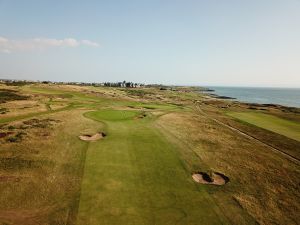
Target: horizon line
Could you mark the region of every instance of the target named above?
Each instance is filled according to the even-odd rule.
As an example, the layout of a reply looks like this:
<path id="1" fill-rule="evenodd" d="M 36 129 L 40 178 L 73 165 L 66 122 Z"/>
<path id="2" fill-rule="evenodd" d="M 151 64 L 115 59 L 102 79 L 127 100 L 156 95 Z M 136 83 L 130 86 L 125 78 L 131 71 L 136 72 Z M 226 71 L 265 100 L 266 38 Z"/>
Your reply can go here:
<path id="1" fill-rule="evenodd" d="M 226 85 L 218 84 L 177 84 L 163 83 L 143 82 L 128 81 L 129 82 L 142 84 L 149 85 L 156 85 L 175 86 L 179 86 L 198 87 L 218 87 L 237 88 L 280 88 L 285 89 L 283 88 L 294 89 L 300 89 L 300 86 L 270 86 L 256 85 L 258 86 L 250 85 L 230 85 L 224 84 Z M 126 78 L 121 81 L 65 81 L 49 80 L 45 80 L 25 79 L 5 78 L 0 78 L 0 80 L 12 80 L 19 81 L 38 82 L 48 82 L 55 83 L 53 82 L 70 83 L 84 83 L 88 84 L 93 83 L 102 83 L 109 82 L 114 83 L 126 81 Z"/>

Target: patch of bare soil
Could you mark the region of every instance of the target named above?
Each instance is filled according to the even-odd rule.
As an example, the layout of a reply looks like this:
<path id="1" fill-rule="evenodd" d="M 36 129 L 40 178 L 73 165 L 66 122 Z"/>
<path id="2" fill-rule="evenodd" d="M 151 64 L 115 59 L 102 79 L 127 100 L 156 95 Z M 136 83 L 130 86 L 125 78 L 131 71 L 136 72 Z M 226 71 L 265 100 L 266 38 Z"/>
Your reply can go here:
<path id="1" fill-rule="evenodd" d="M 7 182 L 11 181 L 12 182 L 19 182 L 20 181 L 20 177 L 10 176 L 0 176 L 0 182 Z"/>
<path id="2" fill-rule="evenodd" d="M 93 135 L 88 134 L 82 135 L 79 136 L 80 139 L 84 141 L 96 141 L 101 139 L 105 137 L 106 135 L 106 134 L 102 132 L 99 132 Z"/>
<path id="3" fill-rule="evenodd" d="M 19 209 L 13 210 L 15 209 L 5 210 L 1 210 L 0 213 L 0 221 L 5 223 L 0 223 L 3 224 L 10 224 L 15 225 L 20 224 L 24 225 L 41 224 L 49 224 L 45 221 L 47 217 L 53 210 L 51 207 L 44 207 L 46 208 L 34 209 Z"/>
<path id="4" fill-rule="evenodd" d="M 193 180 L 198 183 L 205 184 L 220 185 L 224 185 L 229 182 L 229 178 L 223 174 L 218 172 L 212 172 L 210 176 L 208 173 L 202 172 L 197 172 L 192 175 Z"/>

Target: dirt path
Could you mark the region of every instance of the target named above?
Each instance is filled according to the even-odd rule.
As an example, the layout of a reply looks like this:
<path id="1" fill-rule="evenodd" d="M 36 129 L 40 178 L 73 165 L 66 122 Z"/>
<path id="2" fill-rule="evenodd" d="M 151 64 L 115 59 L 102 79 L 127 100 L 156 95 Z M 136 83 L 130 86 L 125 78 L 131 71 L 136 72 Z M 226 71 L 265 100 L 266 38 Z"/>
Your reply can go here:
<path id="1" fill-rule="evenodd" d="M 210 116 L 201 109 L 200 106 L 196 105 L 196 108 L 199 113 L 205 117 L 211 120 L 220 125 L 230 129 L 243 136 L 258 143 L 263 146 L 267 147 L 273 151 L 280 154 L 289 160 L 297 164 L 300 164 L 300 160 L 297 158 L 279 149 L 274 147 L 269 144 L 262 141 L 242 131 L 219 120 Z"/>

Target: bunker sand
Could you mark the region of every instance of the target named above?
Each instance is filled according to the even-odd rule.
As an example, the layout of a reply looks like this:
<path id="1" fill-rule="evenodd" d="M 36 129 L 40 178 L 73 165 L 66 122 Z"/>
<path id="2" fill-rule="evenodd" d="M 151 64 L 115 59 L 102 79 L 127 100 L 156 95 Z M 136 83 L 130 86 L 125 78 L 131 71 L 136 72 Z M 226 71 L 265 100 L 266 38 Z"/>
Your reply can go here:
<path id="1" fill-rule="evenodd" d="M 87 141 L 96 141 L 101 139 L 105 137 L 106 135 L 106 134 L 102 132 L 99 132 L 93 135 L 85 134 L 87 135 L 80 135 L 79 138 L 80 140 Z"/>
<path id="2" fill-rule="evenodd" d="M 218 172 L 213 172 L 211 176 L 209 174 L 202 172 L 198 172 L 200 173 L 194 173 L 192 176 L 193 180 L 198 183 L 203 184 L 219 185 L 225 185 L 228 181 L 229 183 L 229 178 L 226 176 Z"/>

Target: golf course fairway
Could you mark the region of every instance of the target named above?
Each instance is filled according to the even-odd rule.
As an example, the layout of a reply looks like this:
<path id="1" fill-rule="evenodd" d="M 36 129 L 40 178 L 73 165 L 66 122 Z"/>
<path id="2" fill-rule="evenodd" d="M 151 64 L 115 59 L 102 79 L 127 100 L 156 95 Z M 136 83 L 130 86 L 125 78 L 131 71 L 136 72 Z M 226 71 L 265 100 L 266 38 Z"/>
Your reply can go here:
<path id="1" fill-rule="evenodd" d="M 262 113 L 254 112 L 231 112 L 227 114 L 237 119 L 271 131 L 282 135 L 295 140 L 300 141 L 300 127 L 299 123 L 294 122 L 290 120 L 286 120 L 275 116 Z"/>
<path id="2" fill-rule="evenodd" d="M 177 153 L 176 147 L 169 143 L 152 124 L 155 118 L 134 119 L 136 111 L 103 110 L 85 113 L 85 117 L 101 122 L 105 124 L 104 128 L 107 135 L 103 140 L 90 143 L 87 152 L 83 179 L 81 189 L 81 195 L 77 220 L 77 224 L 116 224 L 129 225 L 158 224 L 168 225 L 183 224 L 227 224 L 226 219 L 203 187 L 196 184 L 192 181 L 191 176 L 185 169 Z"/>

